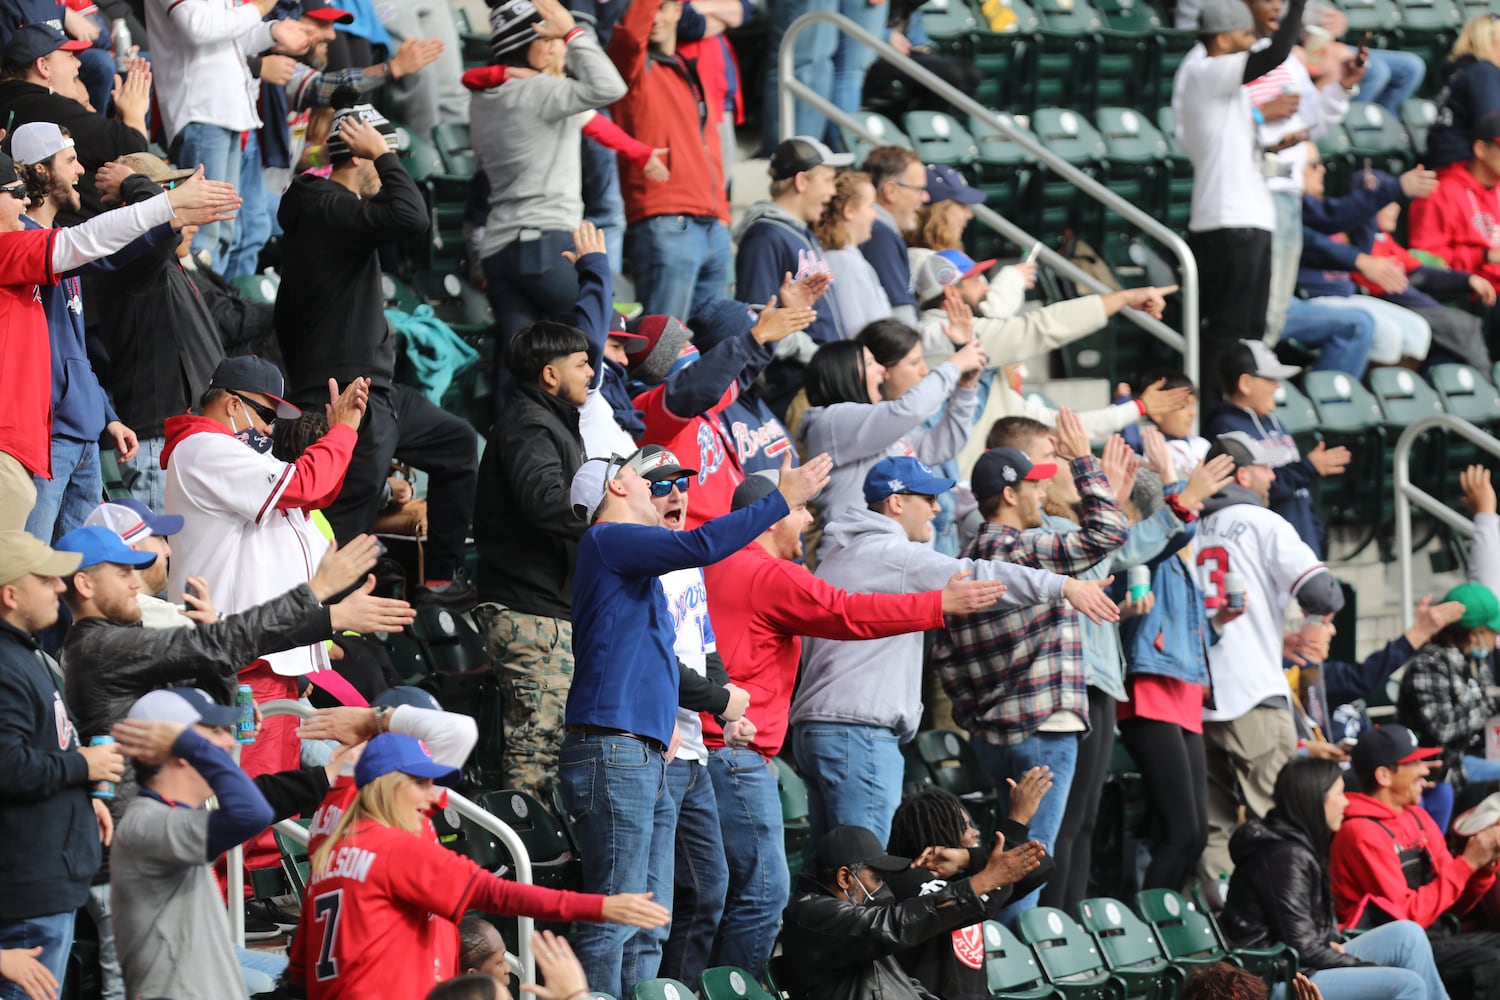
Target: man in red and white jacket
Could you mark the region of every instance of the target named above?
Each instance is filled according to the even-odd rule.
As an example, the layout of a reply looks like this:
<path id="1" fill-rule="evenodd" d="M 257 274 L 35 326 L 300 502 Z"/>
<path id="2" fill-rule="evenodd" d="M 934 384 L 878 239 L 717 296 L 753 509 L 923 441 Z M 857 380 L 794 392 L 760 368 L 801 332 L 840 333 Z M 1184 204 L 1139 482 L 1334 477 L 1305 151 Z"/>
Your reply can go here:
<path id="1" fill-rule="evenodd" d="M 1478 275 L 1493 284 L 1500 284 L 1500 195 L 1496 195 L 1500 177 L 1500 112 L 1483 115 L 1470 129 L 1471 157 L 1467 162 L 1454 163 L 1438 171 L 1438 187 L 1431 196 L 1414 200 L 1409 209 L 1409 247 L 1440 256 L 1452 269 Z"/>

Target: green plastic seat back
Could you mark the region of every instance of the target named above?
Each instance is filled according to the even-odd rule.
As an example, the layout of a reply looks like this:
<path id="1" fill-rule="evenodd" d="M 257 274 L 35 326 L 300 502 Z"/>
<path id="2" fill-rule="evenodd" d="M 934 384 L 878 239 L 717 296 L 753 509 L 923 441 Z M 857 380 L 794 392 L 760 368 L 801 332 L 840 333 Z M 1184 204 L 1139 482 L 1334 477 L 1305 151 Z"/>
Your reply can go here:
<path id="1" fill-rule="evenodd" d="M 1374 154 L 1409 153 L 1411 148 L 1410 138 L 1401 123 L 1383 106 L 1370 102 L 1352 102 L 1343 124 L 1350 139 L 1352 150 L 1358 155 L 1368 152 Z"/>
<path id="2" fill-rule="evenodd" d="M 1403 427 L 1422 417 L 1443 414 L 1442 402 L 1436 391 L 1416 373 L 1401 367 L 1373 368 L 1369 373 L 1370 387 L 1381 408 L 1386 424 Z"/>
<path id="3" fill-rule="evenodd" d="M 1434 101 L 1426 98 L 1413 97 L 1402 104 L 1400 118 L 1411 139 L 1413 150 L 1418 156 L 1425 152 L 1427 145 L 1427 134 L 1436 120 L 1438 109 Z"/>
<path id="4" fill-rule="evenodd" d="M 281 856 L 283 871 L 294 893 L 300 898 L 303 894 L 309 878 L 310 862 L 306 843 L 301 842 L 272 827 L 273 834 Z M 310 826 L 311 819 L 292 819 L 305 830 Z"/>
<path id="5" fill-rule="evenodd" d="M 1107 107 L 1096 110 L 1095 123 L 1105 142 L 1109 158 L 1113 164 L 1122 161 L 1158 161 L 1167 158 L 1172 152 L 1165 138 L 1144 114 L 1130 108 Z"/>
<path id="6" fill-rule="evenodd" d="M 1181 894 L 1169 889 L 1151 889 L 1140 892 L 1136 898 L 1136 904 L 1144 918 L 1156 931 L 1158 942 L 1166 956 L 1172 960 L 1216 961 L 1223 959 L 1226 953 L 1212 919 L 1201 912 Z"/>
<path id="7" fill-rule="evenodd" d="M 941 112 L 918 110 L 907 113 L 903 121 L 906 131 L 919 155 L 926 164 L 962 165 L 972 162 L 978 154 L 977 143 L 965 128 L 950 116 Z"/>
<path id="8" fill-rule="evenodd" d="M 1063 911 L 1049 906 L 1024 911 L 1017 917 L 1016 928 L 1019 938 L 1031 947 L 1049 980 L 1054 983 L 1107 977 L 1108 970 L 1105 961 L 1097 946 L 1077 923 Z"/>
<path id="9" fill-rule="evenodd" d="M 982 120 L 970 117 L 967 128 L 977 147 L 976 161 L 983 164 L 1017 166 L 1030 163 L 1031 155 L 1005 135 Z M 1019 131 L 1035 139 L 1035 134 L 1008 114 L 1001 114 L 1002 118 Z"/>
<path id="10" fill-rule="evenodd" d="M 987 983 L 992 996 L 1019 997 L 1042 997 L 1055 995 L 1030 948 L 1025 945 L 1009 930 L 996 920 L 985 920 L 982 926 Z"/>
<path id="11" fill-rule="evenodd" d="M 1379 402 L 1356 380 L 1343 372 L 1323 371 L 1312 371 L 1305 374 L 1303 389 L 1317 411 L 1319 424 L 1323 429 L 1354 433 L 1378 426 L 1383 422 Z"/>
<path id="12" fill-rule="evenodd" d="M 1083 900 L 1078 907 L 1079 918 L 1085 929 L 1093 936 L 1111 969 L 1117 970 L 1145 964 L 1160 962 L 1165 956 L 1151 927 L 1134 914 L 1123 902 L 1110 898 L 1099 897 Z"/>
<path id="13" fill-rule="evenodd" d="M 725 966 L 707 969 L 702 973 L 700 982 L 702 1000 L 774 1000 L 773 996 L 748 972 L 736 966 Z"/>
<path id="14" fill-rule="evenodd" d="M 1317 412 L 1310 401 L 1293 383 L 1282 379 L 1277 391 L 1275 415 L 1293 436 L 1316 431 L 1318 426 Z"/>
<path id="15" fill-rule="evenodd" d="M 280 277 L 273 273 L 244 275 L 234 278 L 232 282 L 244 298 L 253 303 L 271 305 L 275 303 L 279 289 Z"/>
<path id="16" fill-rule="evenodd" d="M 846 147 L 854 154 L 854 163 L 861 164 L 875 146 L 891 145 L 911 147 L 912 141 L 886 116 L 878 113 L 861 111 L 853 115 L 877 141 L 872 143 L 852 131 L 840 129 L 840 134 Z"/>
<path id="17" fill-rule="evenodd" d="M 433 126 L 433 141 L 444 163 L 446 173 L 470 178 L 476 171 L 476 161 L 472 146 L 469 124 L 461 122 L 445 122 Z"/>
<path id="18" fill-rule="evenodd" d="M 632 989 L 631 1000 L 697 1000 L 696 995 L 690 988 L 676 980 L 668 978 L 659 978 L 635 983 Z"/>
<path id="19" fill-rule="evenodd" d="M 1103 138 L 1083 114 L 1070 108 L 1040 108 L 1032 115 L 1032 130 L 1050 150 L 1073 164 L 1097 163 L 1107 159 L 1108 150 Z"/>
<path id="20" fill-rule="evenodd" d="M 1447 413 L 1460 417 L 1481 426 L 1500 420 L 1500 392 L 1474 369 L 1466 364 L 1449 363 L 1433 366 L 1428 373 Z"/>

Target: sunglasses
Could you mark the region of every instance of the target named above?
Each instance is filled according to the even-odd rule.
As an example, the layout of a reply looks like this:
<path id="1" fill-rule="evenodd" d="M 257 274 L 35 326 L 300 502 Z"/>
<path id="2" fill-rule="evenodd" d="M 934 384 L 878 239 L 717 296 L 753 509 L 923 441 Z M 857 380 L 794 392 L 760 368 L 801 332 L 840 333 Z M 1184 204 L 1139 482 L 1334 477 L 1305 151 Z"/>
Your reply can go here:
<path id="1" fill-rule="evenodd" d="M 25 182 L 23 182 L 6 187 L 0 188 L 0 194 L 5 194 L 17 200 L 24 200 L 27 198 Z"/>
<path id="2" fill-rule="evenodd" d="M 689 490 L 690 477 L 683 476 L 676 479 L 662 480 L 650 483 L 650 492 L 653 497 L 662 498 L 669 496 L 674 487 L 680 492 L 685 493 Z"/>
<path id="3" fill-rule="evenodd" d="M 273 425 L 277 418 L 276 410 L 247 397 L 238 391 L 228 390 L 229 394 L 240 400 L 245 405 L 254 411 L 261 421 L 268 426 Z"/>

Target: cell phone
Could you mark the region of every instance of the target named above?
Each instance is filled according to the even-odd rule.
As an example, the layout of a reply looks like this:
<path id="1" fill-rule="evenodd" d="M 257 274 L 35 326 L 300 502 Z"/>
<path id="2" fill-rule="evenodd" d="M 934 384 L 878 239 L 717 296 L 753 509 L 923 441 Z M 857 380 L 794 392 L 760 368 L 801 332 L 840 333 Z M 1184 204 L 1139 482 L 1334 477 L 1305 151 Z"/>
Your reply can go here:
<path id="1" fill-rule="evenodd" d="M 1373 33 L 1367 30 L 1363 36 L 1355 60 L 1356 67 L 1363 67 L 1367 64 L 1368 48 L 1373 40 Z"/>
<path id="2" fill-rule="evenodd" d="M 203 600 L 203 596 L 199 587 L 190 580 L 184 584 L 184 591 L 185 595 L 190 596 L 199 601 Z"/>
<path id="3" fill-rule="evenodd" d="M 1025 257 L 1024 263 L 1030 264 L 1035 262 L 1039 256 L 1042 246 L 1041 242 L 1036 242 Z"/>

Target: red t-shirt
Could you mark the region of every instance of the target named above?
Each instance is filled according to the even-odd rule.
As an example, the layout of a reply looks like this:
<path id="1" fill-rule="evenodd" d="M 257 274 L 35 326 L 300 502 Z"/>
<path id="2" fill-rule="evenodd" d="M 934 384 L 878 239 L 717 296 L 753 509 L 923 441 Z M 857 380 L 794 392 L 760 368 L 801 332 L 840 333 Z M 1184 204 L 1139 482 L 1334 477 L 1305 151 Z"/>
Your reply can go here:
<path id="1" fill-rule="evenodd" d="M 52 268 L 52 241 L 58 230 L 42 229 L 0 233 L 0 357 L 5 377 L 7 405 L 0 407 L 0 451 L 11 455 L 32 474 L 51 479 L 50 450 L 52 380 L 49 328 L 36 286 L 56 284 L 58 279 Z"/>
<path id="2" fill-rule="evenodd" d="M 1126 679 L 1130 700 L 1117 703 L 1117 721 L 1124 721 L 1134 718 L 1170 723 L 1190 732 L 1202 733 L 1203 685 L 1161 675 L 1139 674 Z"/>
<path id="3" fill-rule="evenodd" d="M 659 385 L 633 399 L 634 406 L 642 411 L 646 430 L 639 443 L 660 445 L 672 452 L 685 467 L 698 469 L 691 485 L 685 527 L 690 530 L 701 526 L 705 521 L 730 512 L 733 493 L 745 478 L 734 442 L 725 429 L 720 415 L 738 396 L 738 384 L 733 384 L 707 413 L 700 417 L 683 418 L 669 410 L 665 403 L 665 385 Z"/>

